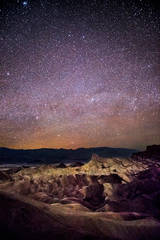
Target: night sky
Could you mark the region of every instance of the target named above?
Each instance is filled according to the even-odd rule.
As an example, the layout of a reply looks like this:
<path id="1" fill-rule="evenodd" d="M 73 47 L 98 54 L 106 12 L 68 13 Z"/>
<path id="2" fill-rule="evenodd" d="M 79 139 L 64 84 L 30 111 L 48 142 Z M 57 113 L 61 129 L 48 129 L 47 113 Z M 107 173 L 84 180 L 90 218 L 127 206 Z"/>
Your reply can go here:
<path id="1" fill-rule="evenodd" d="M 38 0 L 14 1 L 0 0 L 0 146 L 14 148 L 70 148 L 103 146 L 118 147 L 125 147 L 141 149 L 150 144 L 160 144 L 160 9 L 156 2 L 147 0 L 128 1 L 120 0 L 95 0 L 89 1 L 83 0 Z"/>

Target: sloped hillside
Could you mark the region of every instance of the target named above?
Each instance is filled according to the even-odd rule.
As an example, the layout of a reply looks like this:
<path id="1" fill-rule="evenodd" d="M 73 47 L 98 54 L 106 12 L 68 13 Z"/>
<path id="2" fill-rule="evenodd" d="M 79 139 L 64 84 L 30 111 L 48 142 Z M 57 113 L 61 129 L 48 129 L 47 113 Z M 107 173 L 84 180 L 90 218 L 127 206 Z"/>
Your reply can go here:
<path id="1" fill-rule="evenodd" d="M 12 239 L 14 238 L 18 240 L 22 239 L 27 240 L 55 239 L 57 240 L 61 239 L 80 240 L 94 240 L 98 239 L 103 240 L 105 239 L 110 240 L 146 240 L 150 239 L 155 240 L 160 240 L 160 235 L 159 229 L 160 227 L 160 223 L 153 219 L 146 218 L 134 221 L 126 221 L 122 220 L 118 217 L 109 218 L 107 214 L 101 213 L 96 213 L 84 211 L 77 211 L 73 210 L 67 211 L 65 206 L 62 205 L 58 206 L 51 206 L 19 196 L 2 191 L 0 191 L 0 229 L 1 235 L 3 234 L 3 239 Z"/>

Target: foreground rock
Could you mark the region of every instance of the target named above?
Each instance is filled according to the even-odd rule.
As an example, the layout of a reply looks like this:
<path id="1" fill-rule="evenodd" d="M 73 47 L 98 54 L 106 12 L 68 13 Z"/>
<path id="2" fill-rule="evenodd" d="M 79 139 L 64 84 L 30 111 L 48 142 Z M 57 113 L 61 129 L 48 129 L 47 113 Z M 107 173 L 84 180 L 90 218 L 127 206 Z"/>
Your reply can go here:
<path id="1" fill-rule="evenodd" d="M 144 171 L 143 171 L 136 175 L 132 181 L 126 184 L 120 184 L 115 190 L 113 193 L 112 198 L 108 199 L 106 207 L 106 210 L 118 212 L 124 211 L 128 211 L 135 212 L 133 211 L 141 212 L 157 218 L 160 219 L 160 168 L 153 167 Z"/>
<path id="2" fill-rule="evenodd" d="M 160 170 L 159 163 L 156 157 L 151 159 L 142 157 L 137 160 L 134 158 L 129 159 L 111 158 L 104 159 L 94 154 L 89 162 L 81 166 L 72 165 L 68 166 L 62 164 L 55 167 L 52 165 L 45 165 L 37 167 L 23 169 L 8 176 L 6 172 L 1 174 L 0 195 L 0 232 L 6 234 L 6 239 L 10 238 L 35 240 L 46 239 L 73 239 L 84 240 L 88 239 L 127 240 L 147 240 L 149 239 L 160 240 L 160 234 L 159 230 L 160 224 Z M 146 151 L 154 152 L 152 147 Z M 157 147 L 154 147 L 157 155 Z"/>
<path id="3" fill-rule="evenodd" d="M 132 156 L 133 159 L 143 162 L 148 162 L 152 163 L 152 161 L 159 166 L 160 166 L 160 145 L 154 145 L 150 146 L 147 146 L 146 150 L 142 152 L 133 153 Z"/>
<path id="4" fill-rule="evenodd" d="M 142 209 L 146 214 L 146 209 L 151 209 L 148 204 L 150 204 L 147 198 L 148 197 L 150 198 L 149 194 L 145 192 L 145 187 L 155 193 L 156 192 L 155 187 L 159 189 L 159 175 L 156 175 L 153 181 L 150 181 L 150 176 L 146 175 L 145 181 L 140 179 L 140 173 L 145 176 L 145 172 L 149 170 L 149 164 L 143 163 L 142 161 L 138 162 L 132 159 L 107 158 L 109 159 L 101 158 L 94 154 L 89 162 L 79 167 L 69 167 L 60 165 L 56 167 L 49 165 L 40 166 L 36 168 L 30 168 L 24 169 L 12 175 L 12 180 L 8 184 L 0 185 L 1 189 L 5 189 L 12 192 L 24 195 L 39 201 L 51 204 L 57 202 L 61 203 L 65 199 L 66 203 L 71 200 L 84 206 L 94 211 L 101 208 L 107 204 L 109 211 L 136 211 L 137 208 L 140 213 Z M 153 171 L 149 175 L 154 175 Z M 145 207 L 142 206 L 145 201 Z M 147 195 L 144 200 L 146 193 Z"/>
<path id="5" fill-rule="evenodd" d="M 1 237 L 3 233 L 3 239 L 11 239 L 38 240 L 45 239 L 49 240 L 53 239 L 60 240 L 58 239 L 77 240 L 94 240 L 98 239 L 103 240 L 105 239 L 110 240 L 146 240 L 150 239 L 155 240 L 160 240 L 160 223 L 153 219 L 146 218 L 133 221 L 125 221 L 120 219 L 120 214 L 109 213 L 89 212 L 81 210 L 80 212 L 72 209 L 68 209 L 65 206 L 56 204 L 51 206 L 19 196 L 14 195 L 0 190 L 0 227 Z"/>
<path id="6" fill-rule="evenodd" d="M 1 171 L 0 169 L 0 181 L 5 181 L 13 179 L 11 177 L 11 176 L 4 171 Z"/>

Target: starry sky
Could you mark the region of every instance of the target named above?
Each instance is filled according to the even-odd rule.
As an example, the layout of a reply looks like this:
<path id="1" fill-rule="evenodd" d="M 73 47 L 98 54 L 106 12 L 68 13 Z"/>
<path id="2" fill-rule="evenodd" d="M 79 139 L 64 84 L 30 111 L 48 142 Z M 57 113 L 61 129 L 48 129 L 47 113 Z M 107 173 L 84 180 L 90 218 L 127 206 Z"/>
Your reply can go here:
<path id="1" fill-rule="evenodd" d="M 142 0 L 94 0 L 90 1 L 84 0 L 28 0 L 24 1 L 18 0 L 0 0 L 0 146 L 14 148 L 70 148 L 108 146 L 113 147 L 123 147 L 141 149 L 150 144 L 160 144 L 160 8 L 156 1 Z"/>

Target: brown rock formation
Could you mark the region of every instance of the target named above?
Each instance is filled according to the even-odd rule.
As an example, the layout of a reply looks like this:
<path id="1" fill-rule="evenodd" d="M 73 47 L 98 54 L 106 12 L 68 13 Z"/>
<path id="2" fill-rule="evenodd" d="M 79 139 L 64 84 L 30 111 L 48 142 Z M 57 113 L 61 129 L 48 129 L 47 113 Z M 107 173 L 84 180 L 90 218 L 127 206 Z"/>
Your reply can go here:
<path id="1" fill-rule="evenodd" d="M 134 153 L 132 154 L 132 158 L 136 160 L 142 161 L 149 160 L 149 161 L 153 160 L 158 164 L 160 165 L 160 145 L 153 145 L 151 146 L 147 146 L 146 150 L 142 152 Z"/>

